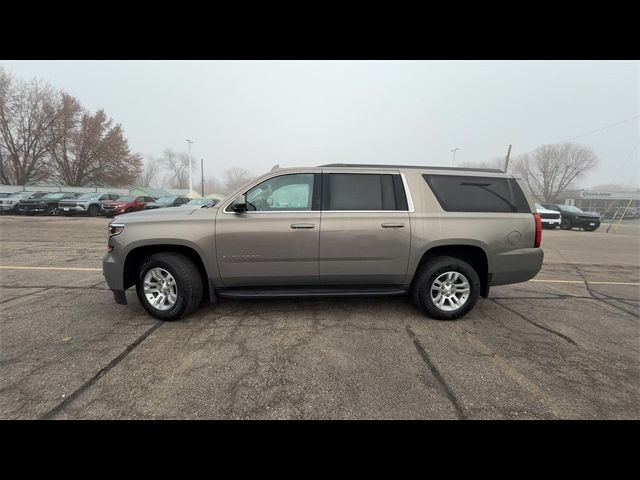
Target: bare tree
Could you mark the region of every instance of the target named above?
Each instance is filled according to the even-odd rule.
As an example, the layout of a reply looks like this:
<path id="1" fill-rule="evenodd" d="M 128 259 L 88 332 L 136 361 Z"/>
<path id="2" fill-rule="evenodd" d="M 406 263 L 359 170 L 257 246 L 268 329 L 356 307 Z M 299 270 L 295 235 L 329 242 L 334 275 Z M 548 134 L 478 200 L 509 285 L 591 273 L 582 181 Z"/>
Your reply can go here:
<path id="1" fill-rule="evenodd" d="M 204 187 L 205 195 L 213 194 L 214 193 L 218 194 L 222 194 L 226 193 L 226 189 L 224 185 L 221 181 L 214 177 L 207 177 L 204 181 Z"/>
<path id="2" fill-rule="evenodd" d="M 224 175 L 224 185 L 226 192 L 222 193 L 230 193 L 243 185 L 248 182 L 256 178 L 252 173 L 240 167 L 233 167 L 225 170 Z"/>
<path id="3" fill-rule="evenodd" d="M 136 179 L 136 183 L 141 186 L 148 187 L 158 187 L 158 176 L 161 170 L 161 165 L 159 160 L 150 155 L 145 159 L 144 166 L 141 172 Z"/>
<path id="4" fill-rule="evenodd" d="M 5 184 L 25 184 L 32 183 L 47 177 L 48 173 L 45 164 L 46 155 L 51 146 L 61 139 L 51 134 L 51 125 L 57 121 L 62 113 L 61 96 L 49 85 L 35 79 L 28 82 L 16 81 L 0 67 L 0 181 Z"/>
<path id="5" fill-rule="evenodd" d="M 131 153 L 128 143 L 120 124 L 115 124 L 102 109 L 93 114 L 85 111 L 77 100 L 63 93 L 62 115 L 51 126 L 52 136 L 61 139 L 51 145 L 47 153 L 48 163 L 51 168 L 50 177 L 63 184 L 74 186 L 97 185 L 105 185 L 117 187 L 131 185 L 142 171 L 142 155 Z"/>
<path id="6" fill-rule="evenodd" d="M 169 148 L 167 148 L 162 152 L 161 162 L 169 171 L 168 178 L 165 178 L 165 182 L 172 188 L 184 189 L 189 188 L 189 158 L 187 154 L 183 152 L 176 152 Z M 195 170 L 195 161 L 192 166 L 192 170 Z"/>
<path id="7" fill-rule="evenodd" d="M 554 202 L 560 193 L 568 189 L 574 181 L 578 179 L 588 171 L 597 166 L 599 159 L 592 149 L 585 146 L 568 143 L 543 145 L 530 154 L 525 154 L 514 160 L 514 172 L 523 178 L 531 192 L 537 199 L 547 202 Z"/>

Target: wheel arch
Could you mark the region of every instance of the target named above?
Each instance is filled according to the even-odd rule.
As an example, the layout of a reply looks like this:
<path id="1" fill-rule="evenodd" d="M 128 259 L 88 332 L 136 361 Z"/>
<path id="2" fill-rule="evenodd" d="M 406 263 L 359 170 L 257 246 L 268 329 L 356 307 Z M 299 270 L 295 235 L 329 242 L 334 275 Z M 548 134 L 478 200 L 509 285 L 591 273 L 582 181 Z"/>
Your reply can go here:
<path id="1" fill-rule="evenodd" d="M 153 254 L 158 253 L 172 252 L 182 254 L 191 260 L 196 266 L 200 274 L 205 292 L 208 291 L 210 285 L 208 272 L 204 262 L 202 253 L 197 246 L 187 243 L 171 243 L 136 244 L 127 253 L 124 261 L 123 274 L 123 288 L 126 289 L 136 284 L 138 267 L 146 258 Z"/>
<path id="2" fill-rule="evenodd" d="M 491 281 L 491 261 L 488 253 L 488 247 L 482 242 L 469 239 L 448 239 L 430 243 L 423 248 L 418 261 L 413 269 L 411 273 L 411 286 L 415 279 L 416 273 L 423 264 L 433 258 L 440 256 L 449 256 L 458 258 L 470 264 L 476 271 L 480 279 L 481 285 L 480 295 L 484 298 L 488 298 Z"/>

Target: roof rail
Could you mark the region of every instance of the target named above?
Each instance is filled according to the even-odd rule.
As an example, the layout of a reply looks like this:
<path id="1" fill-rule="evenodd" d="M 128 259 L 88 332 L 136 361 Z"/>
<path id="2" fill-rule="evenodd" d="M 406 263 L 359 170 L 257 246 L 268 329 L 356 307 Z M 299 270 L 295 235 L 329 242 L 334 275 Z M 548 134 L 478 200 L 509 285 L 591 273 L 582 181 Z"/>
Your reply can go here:
<path id="1" fill-rule="evenodd" d="M 320 167 L 341 167 L 364 168 L 392 168 L 415 169 L 426 169 L 452 171 L 473 171 L 495 173 L 506 173 L 500 169 L 484 168 L 449 167 L 437 166 L 407 165 L 370 164 L 357 164 L 335 163 L 333 164 L 328 164 L 317 166 Z"/>

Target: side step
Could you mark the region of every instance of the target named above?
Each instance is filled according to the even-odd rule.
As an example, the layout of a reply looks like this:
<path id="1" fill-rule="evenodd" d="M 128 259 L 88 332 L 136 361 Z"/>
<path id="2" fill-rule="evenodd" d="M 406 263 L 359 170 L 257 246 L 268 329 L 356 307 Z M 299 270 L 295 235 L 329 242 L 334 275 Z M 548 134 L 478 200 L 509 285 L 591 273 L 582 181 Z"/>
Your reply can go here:
<path id="1" fill-rule="evenodd" d="M 394 296 L 407 294 L 408 290 L 398 286 L 386 286 L 382 285 L 380 286 L 322 287 L 317 286 L 311 287 L 251 288 L 226 288 L 216 290 L 216 294 L 221 297 L 232 298 L 260 298 L 305 297 L 323 297 L 380 296 Z"/>

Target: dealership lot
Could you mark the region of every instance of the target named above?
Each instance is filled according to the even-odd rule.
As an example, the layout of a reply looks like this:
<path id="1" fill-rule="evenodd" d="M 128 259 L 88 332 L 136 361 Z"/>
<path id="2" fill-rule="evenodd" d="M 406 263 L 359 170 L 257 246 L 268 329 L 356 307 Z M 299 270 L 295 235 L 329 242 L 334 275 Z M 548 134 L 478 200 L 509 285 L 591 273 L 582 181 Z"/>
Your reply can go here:
<path id="1" fill-rule="evenodd" d="M 0 418 L 522 418 L 640 418 L 640 223 L 622 223 L 615 234 L 605 232 L 607 224 L 595 232 L 544 230 L 545 265 L 533 282 L 493 288 L 489 299 L 481 299 L 475 310 L 459 321 L 439 322 L 424 317 L 407 298 L 221 301 L 214 306 L 202 305 L 194 314 L 177 323 L 161 323 L 146 315 L 132 290 L 128 291 L 129 306 L 116 305 L 101 274 L 101 259 L 106 249 L 106 218 L 1 216 L 0 229 Z"/>

